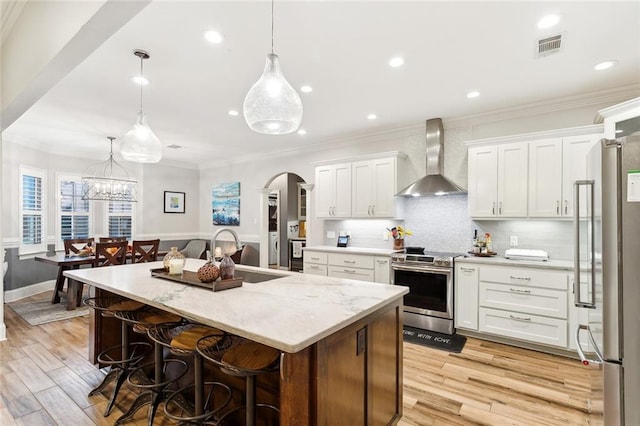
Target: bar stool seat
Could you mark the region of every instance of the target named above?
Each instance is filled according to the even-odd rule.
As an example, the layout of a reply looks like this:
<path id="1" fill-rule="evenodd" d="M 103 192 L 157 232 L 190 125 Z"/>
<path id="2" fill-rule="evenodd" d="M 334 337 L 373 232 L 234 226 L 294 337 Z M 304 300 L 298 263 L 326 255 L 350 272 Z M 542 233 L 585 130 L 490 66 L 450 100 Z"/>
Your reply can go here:
<path id="1" fill-rule="evenodd" d="M 175 421 L 202 424 L 217 416 L 229 403 L 232 395 L 230 387 L 225 384 L 214 381 L 205 382 L 203 372 L 203 358 L 196 349 L 196 345 L 203 336 L 210 336 L 212 340 L 223 346 L 228 337 L 227 334 L 217 329 L 198 324 L 161 324 L 149 328 L 148 335 L 151 339 L 168 348 L 175 355 L 192 355 L 194 360 L 194 383 L 183 387 L 172 393 L 165 402 L 164 409 L 166 416 Z M 184 398 L 185 391 L 194 387 L 194 403 L 192 404 Z"/>
<path id="2" fill-rule="evenodd" d="M 273 405 L 256 402 L 256 375 L 274 372 L 279 370 L 280 351 L 253 341 L 237 336 L 230 335 L 224 343 L 216 340 L 216 336 L 205 336 L 197 342 L 197 350 L 203 358 L 208 360 L 219 366 L 222 372 L 227 374 L 246 378 L 245 395 L 245 406 L 236 407 L 222 415 L 219 419 L 217 425 L 223 425 L 230 422 L 232 414 L 243 412 L 245 419 L 245 425 L 255 426 L 257 409 L 267 409 L 279 413 L 279 409 Z"/>
<path id="3" fill-rule="evenodd" d="M 163 352 L 163 346 L 154 341 L 154 361 L 138 366 L 130 372 L 127 378 L 128 384 L 143 391 L 134 401 L 129 409 L 116 420 L 115 424 L 119 425 L 131 419 L 140 408 L 150 404 L 148 412 L 148 425 L 152 426 L 159 403 L 175 390 L 168 388 L 186 374 L 188 367 L 186 361 L 175 359 L 164 359 Z M 178 315 L 162 311 L 146 306 L 145 308 L 133 311 L 120 311 L 115 313 L 115 317 L 131 325 L 134 332 L 146 335 L 150 327 L 165 324 L 169 326 L 176 324 L 184 324 L 182 318 Z M 153 367 L 154 379 L 152 380 L 144 373 Z M 172 378 L 167 379 L 165 374 L 168 369 L 172 369 Z"/>
<path id="4" fill-rule="evenodd" d="M 128 374 L 150 353 L 152 346 L 146 342 L 137 342 L 129 343 L 129 339 L 127 322 L 121 320 L 121 344 L 107 348 L 98 354 L 97 358 L 98 364 L 109 366 L 110 370 L 101 383 L 90 392 L 89 396 L 95 395 L 103 391 L 110 382 L 116 382 L 104 413 L 105 418 L 109 415 L 114 406 L 117 395 Z M 142 303 L 115 296 L 113 297 L 97 297 L 85 299 L 84 303 L 95 310 L 100 312 L 102 316 L 114 316 L 119 312 L 135 311 L 144 307 Z"/>

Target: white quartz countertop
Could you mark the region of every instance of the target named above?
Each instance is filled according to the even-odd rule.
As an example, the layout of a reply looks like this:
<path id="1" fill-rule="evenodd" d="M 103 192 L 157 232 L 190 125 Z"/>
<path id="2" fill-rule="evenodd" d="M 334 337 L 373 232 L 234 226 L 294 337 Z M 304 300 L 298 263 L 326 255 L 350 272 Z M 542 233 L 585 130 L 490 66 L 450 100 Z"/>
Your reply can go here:
<path id="1" fill-rule="evenodd" d="M 480 257 L 469 255 L 464 257 L 459 257 L 455 259 L 456 263 L 460 262 L 506 266 L 521 266 L 525 267 L 564 270 L 574 270 L 574 263 L 570 260 L 559 260 L 549 259 L 545 261 L 520 260 L 514 259 L 508 259 L 502 256 Z"/>
<path id="2" fill-rule="evenodd" d="M 390 256 L 394 253 L 403 252 L 403 250 L 395 250 L 391 248 L 387 249 L 374 248 L 358 247 L 347 247 L 325 246 L 310 246 L 302 248 L 303 250 L 316 251 L 335 253 L 358 254 L 373 255 L 386 256 Z"/>
<path id="3" fill-rule="evenodd" d="M 151 276 L 150 269 L 162 267 L 162 262 L 155 262 L 65 271 L 66 276 L 128 298 L 177 314 L 194 321 L 209 325 L 289 353 L 295 353 L 338 331 L 389 304 L 395 302 L 408 292 L 407 287 L 259 268 L 242 265 L 236 265 L 236 276 L 242 276 L 243 270 L 286 275 L 281 278 L 259 283 L 243 283 L 242 287 L 216 292 L 200 287 L 187 285 Z M 194 259 L 187 259 L 185 270 L 196 271 L 206 261 Z"/>

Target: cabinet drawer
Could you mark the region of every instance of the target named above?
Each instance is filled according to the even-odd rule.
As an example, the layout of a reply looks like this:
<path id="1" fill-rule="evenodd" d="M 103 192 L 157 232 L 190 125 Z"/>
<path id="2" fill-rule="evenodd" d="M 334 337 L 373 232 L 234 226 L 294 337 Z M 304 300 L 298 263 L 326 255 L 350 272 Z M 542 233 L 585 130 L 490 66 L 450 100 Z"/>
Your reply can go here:
<path id="1" fill-rule="evenodd" d="M 480 281 L 484 281 L 508 284 L 513 285 L 522 285 L 531 286 L 561 290 L 567 290 L 568 286 L 568 273 L 560 271 L 551 271 L 533 268 L 518 268 L 510 267 L 488 266 L 483 265 L 480 269 Z"/>
<path id="2" fill-rule="evenodd" d="M 366 269 L 346 267 L 330 266 L 328 268 L 328 276 L 332 277 L 345 278 L 364 281 L 374 281 L 374 271 L 371 269 Z"/>
<path id="3" fill-rule="evenodd" d="M 327 265 L 325 265 L 310 263 L 305 262 L 303 265 L 303 273 L 308 274 L 313 274 L 318 275 L 327 276 Z"/>
<path id="4" fill-rule="evenodd" d="M 361 268 L 374 269 L 374 256 L 360 255 L 340 254 L 332 253 L 328 253 L 328 264 L 338 266 L 344 266 L 352 268 Z"/>
<path id="5" fill-rule="evenodd" d="M 481 306 L 507 310 L 538 315 L 549 316 L 567 320 L 567 311 L 568 307 L 567 295 L 567 291 L 550 290 L 526 286 L 508 285 L 485 282 L 480 282 L 480 295 L 479 297 Z"/>
<path id="6" fill-rule="evenodd" d="M 524 340 L 566 348 L 567 346 L 567 321 L 553 318 L 543 317 L 522 313 L 510 312 L 480 307 L 479 312 L 479 329 L 480 331 Z"/>
<path id="7" fill-rule="evenodd" d="M 303 253 L 303 258 L 305 263 L 327 264 L 327 257 L 328 259 L 327 253 L 324 252 L 310 251 L 305 250 Z"/>

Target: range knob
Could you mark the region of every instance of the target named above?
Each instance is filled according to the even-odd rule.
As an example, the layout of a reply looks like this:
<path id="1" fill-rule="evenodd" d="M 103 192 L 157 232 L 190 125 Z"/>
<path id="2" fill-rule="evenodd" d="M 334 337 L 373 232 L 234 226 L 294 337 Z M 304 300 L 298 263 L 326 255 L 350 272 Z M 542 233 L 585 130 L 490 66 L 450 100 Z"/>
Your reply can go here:
<path id="1" fill-rule="evenodd" d="M 438 258 L 434 259 L 434 264 L 437 266 L 450 266 L 450 261 L 449 259 L 441 258 Z"/>

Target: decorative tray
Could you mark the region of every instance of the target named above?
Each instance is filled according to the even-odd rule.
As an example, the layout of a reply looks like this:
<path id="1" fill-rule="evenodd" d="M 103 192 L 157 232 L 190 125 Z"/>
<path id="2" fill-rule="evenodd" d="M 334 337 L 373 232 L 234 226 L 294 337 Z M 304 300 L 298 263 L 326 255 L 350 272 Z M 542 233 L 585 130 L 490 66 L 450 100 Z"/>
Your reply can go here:
<path id="1" fill-rule="evenodd" d="M 474 256 L 479 257 L 489 257 L 497 255 L 497 252 L 493 252 L 479 253 L 469 251 L 468 253 Z"/>
<path id="2" fill-rule="evenodd" d="M 170 280 L 184 284 L 197 286 L 209 289 L 213 291 L 220 291 L 243 286 L 243 277 L 236 277 L 232 279 L 220 280 L 208 283 L 204 283 L 199 280 L 196 272 L 184 270 L 181 275 L 171 275 L 163 268 L 159 268 L 155 269 L 151 269 L 151 275 L 154 277 Z"/>

